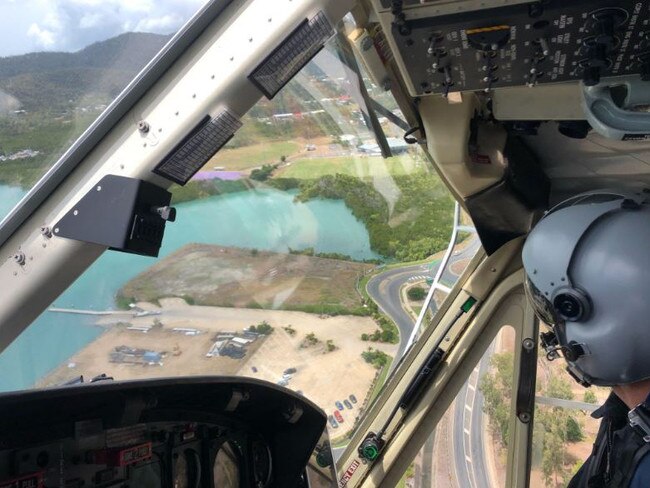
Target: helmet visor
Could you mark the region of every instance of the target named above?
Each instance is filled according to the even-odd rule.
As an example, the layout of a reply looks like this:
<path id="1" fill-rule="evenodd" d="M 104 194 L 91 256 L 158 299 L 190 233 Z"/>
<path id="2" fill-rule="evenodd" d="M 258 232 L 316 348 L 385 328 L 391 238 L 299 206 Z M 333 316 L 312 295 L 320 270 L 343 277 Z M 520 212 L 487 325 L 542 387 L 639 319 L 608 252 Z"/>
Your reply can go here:
<path id="1" fill-rule="evenodd" d="M 549 326 L 553 327 L 558 324 L 558 317 L 552 304 L 534 284 L 527 276 L 524 284 L 525 292 L 532 307 L 538 319 Z"/>

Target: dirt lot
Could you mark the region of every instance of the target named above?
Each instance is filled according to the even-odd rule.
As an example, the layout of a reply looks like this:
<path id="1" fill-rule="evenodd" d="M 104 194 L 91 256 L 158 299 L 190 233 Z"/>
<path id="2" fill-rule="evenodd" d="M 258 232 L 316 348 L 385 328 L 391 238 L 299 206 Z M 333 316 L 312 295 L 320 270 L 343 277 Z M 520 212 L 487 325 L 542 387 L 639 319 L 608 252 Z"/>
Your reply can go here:
<path id="1" fill-rule="evenodd" d="M 38 386 L 58 384 L 80 374 L 88 378 L 103 372 L 118 379 L 128 379 L 209 374 L 249 376 L 273 382 L 279 381 L 285 369 L 292 367 L 298 369 L 287 387 L 303 393 L 331 414 L 336 400 L 342 401 L 352 393 L 358 398 L 358 404 L 341 412 L 346 421 L 334 432 L 337 436 L 349 431 L 377 371 L 360 357 L 368 345 L 359 339 L 362 333 L 371 333 L 377 326 L 367 317 L 342 316 L 322 318 L 316 315 L 298 312 L 194 306 L 190 306 L 180 299 L 162 299 L 162 309 L 147 303 L 138 304 L 144 309 L 160 311 L 161 315 L 133 318 L 128 323 L 135 326 L 148 326 L 158 319 L 163 325 L 145 333 L 127 330 L 125 325 L 110 325 L 111 319 L 102 317 L 101 322 L 108 328 L 107 332 L 47 376 Z M 212 344 L 216 332 L 239 331 L 266 320 L 274 329 L 272 334 L 253 343 L 244 359 L 237 360 L 221 357 L 209 358 L 205 356 Z M 136 366 L 109 362 L 109 355 L 115 347 L 123 345 L 167 353 L 161 366 Z M 188 336 L 172 332 L 173 327 L 195 328 L 203 332 L 195 336 Z M 305 336 L 312 332 L 319 342 L 304 348 Z M 395 351 L 394 345 L 377 345 L 391 356 Z M 331 340 L 336 350 L 327 353 L 326 340 Z M 292 336 L 283 328 L 288 326 L 295 331 Z"/>
<path id="2" fill-rule="evenodd" d="M 362 306 L 356 287 L 357 278 L 373 266 L 360 263 L 307 256 L 275 253 L 192 243 L 160 261 L 126 284 L 119 294 L 135 301 L 154 301 L 161 297 L 191 297 L 196 304 L 215 306 L 304 310 L 317 313 L 330 312 L 333 307 L 340 308 L 343 313 L 347 310 L 357 309 Z"/>

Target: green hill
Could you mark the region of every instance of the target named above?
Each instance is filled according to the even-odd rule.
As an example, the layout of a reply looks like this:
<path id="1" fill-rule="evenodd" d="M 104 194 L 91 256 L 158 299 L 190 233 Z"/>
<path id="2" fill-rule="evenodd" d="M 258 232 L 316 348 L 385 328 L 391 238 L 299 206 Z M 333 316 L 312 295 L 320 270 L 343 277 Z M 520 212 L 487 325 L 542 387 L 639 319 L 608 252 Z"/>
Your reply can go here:
<path id="1" fill-rule="evenodd" d="M 43 52 L 0 58 L 0 89 L 18 101 L 13 105 L 28 111 L 43 111 L 45 106 L 52 111 L 63 110 L 78 105 L 83 98 L 97 102 L 110 102 L 126 85 L 154 56 L 169 39 L 169 36 L 143 33 L 126 33 L 111 39 L 93 44 L 75 53 L 53 52 Z"/>

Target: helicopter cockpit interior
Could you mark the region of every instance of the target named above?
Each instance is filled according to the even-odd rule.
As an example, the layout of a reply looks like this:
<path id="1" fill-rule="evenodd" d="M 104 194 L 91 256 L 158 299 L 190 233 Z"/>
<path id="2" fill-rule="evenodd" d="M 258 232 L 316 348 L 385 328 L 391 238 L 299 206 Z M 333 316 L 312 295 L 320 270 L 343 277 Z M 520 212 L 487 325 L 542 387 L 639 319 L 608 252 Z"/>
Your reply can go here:
<path id="1" fill-rule="evenodd" d="M 521 251 L 526 235 L 547 210 L 564 199 L 588 190 L 623 187 L 639 193 L 650 187 L 650 0 L 199 0 L 170 35 L 130 33 L 68 51 L 0 55 L 0 201 L 0 284 L 0 487 L 256 487 L 561 487 L 589 452 L 595 428 L 587 417 L 607 395 L 598 389 L 583 394 L 561 368 L 540 366 L 539 324 L 525 298 Z"/>

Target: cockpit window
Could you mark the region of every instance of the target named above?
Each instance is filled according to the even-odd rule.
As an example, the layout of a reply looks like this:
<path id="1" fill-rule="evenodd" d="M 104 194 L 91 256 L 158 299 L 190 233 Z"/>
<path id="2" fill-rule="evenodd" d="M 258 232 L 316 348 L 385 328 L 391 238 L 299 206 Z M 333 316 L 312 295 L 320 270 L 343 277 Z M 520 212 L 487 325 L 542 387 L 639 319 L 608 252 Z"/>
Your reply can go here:
<path id="1" fill-rule="evenodd" d="M 0 36 L 0 164 L 0 222 L 11 209 L 46 172 L 166 43 L 172 35 L 206 0 L 150 2 L 131 2 L 124 0 L 111 0 L 103 2 L 80 2 L 72 0 L 58 0 L 47 2 L 27 0 L 19 2 L 1 2 L 0 11 L 5 25 Z"/>
<path id="2" fill-rule="evenodd" d="M 171 186 L 178 219 L 168 225 L 159 260 L 108 251 L 0 356 L 0 391 L 64 384 L 83 375 L 87 380 L 103 373 L 118 380 L 191 375 L 241 375 L 269 381 L 309 398 L 326 411 L 333 447 L 344 447 L 358 422 L 402 357 L 452 234 L 455 208 L 451 197 L 419 147 L 404 140 L 404 117 L 387 88 L 378 86 L 341 51 L 341 39 L 336 37 L 272 100 L 263 99 L 242 119 L 243 125 L 234 138 L 184 186 Z M 456 250 L 441 277 L 432 305 L 433 312 L 479 245 L 475 235 L 465 223 Z M 390 116 L 372 112 L 377 101 Z M 381 144 L 388 147 L 392 157 L 383 158 Z"/>

